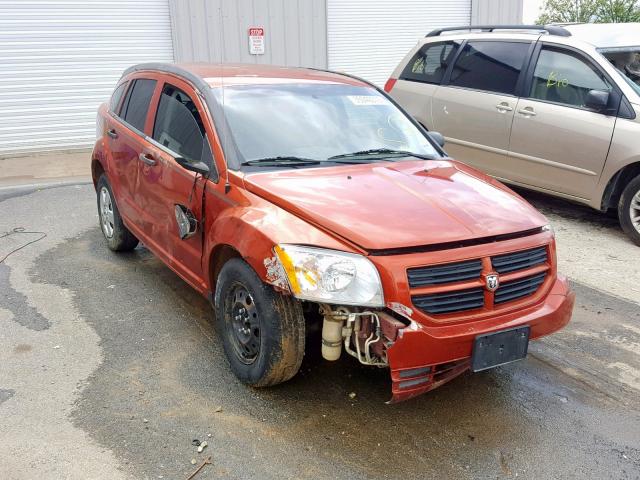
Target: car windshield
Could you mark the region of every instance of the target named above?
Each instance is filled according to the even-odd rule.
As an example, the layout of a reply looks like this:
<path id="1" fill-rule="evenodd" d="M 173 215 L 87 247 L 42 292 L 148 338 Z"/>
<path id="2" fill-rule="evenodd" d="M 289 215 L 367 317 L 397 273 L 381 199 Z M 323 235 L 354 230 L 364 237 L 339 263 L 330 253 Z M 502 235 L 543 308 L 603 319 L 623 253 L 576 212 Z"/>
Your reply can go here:
<path id="1" fill-rule="evenodd" d="M 627 83 L 634 89 L 636 93 L 640 95 L 640 46 L 635 47 L 604 49 L 599 50 L 616 68 L 620 72 Z"/>
<path id="2" fill-rule="evenodd" d="M 328 163 L 358 163 L 367 161 L 400 160 L 413 154 L 421 158 L 435 158 L 441 155 L 419 129 L 392 103 L 383 95 L 369 87 L 321 83 L 299 83 L 293 84 L 224 86 L 224 103 L 220 87 L 212 89 L 219 105 L 224 104 L 224 113 L 232 141 L 238 158 L 231 160 L 231 168 L 237 168 L 241 165 L 264 166 L 280 165 L 298 167 Z"/>

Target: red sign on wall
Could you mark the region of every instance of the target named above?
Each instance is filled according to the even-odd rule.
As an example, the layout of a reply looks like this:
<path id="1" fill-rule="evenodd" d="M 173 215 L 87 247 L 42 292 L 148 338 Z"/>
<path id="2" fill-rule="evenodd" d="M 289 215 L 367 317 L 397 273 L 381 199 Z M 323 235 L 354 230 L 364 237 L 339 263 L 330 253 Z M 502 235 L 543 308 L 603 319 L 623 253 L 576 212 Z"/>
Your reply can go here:
<path id="1" fill-rule="evenodd" d="M 255 55 L 261 55 L 265 53 L 265 46 L 264 27 L 251 27 L 248 29 L 249 39 L 249 50 L 250 54 Z"/>

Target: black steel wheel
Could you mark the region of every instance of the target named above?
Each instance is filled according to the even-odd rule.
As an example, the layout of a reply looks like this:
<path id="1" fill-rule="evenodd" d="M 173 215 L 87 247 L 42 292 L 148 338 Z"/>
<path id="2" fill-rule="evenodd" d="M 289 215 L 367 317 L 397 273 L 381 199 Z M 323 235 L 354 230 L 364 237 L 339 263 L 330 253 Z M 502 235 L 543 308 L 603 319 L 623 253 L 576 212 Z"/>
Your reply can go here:
<path id="1" fill-rule="evenodd" d="M 230 305 L 224 309 L 230 308 L 229 314 L 231 318 L 231 342 L 238 357 L 243 363 L 250 364 L 254 362 L 258 356 L 260 351 L 260 323 L 256 306 L 251 295 L 242 284 L 237 284 L 233 288 L 229 297 Z"/>
<path id="2" fill-rule="evenodd" d="M 291 296 L 278 293 L 271 286 L 264 283 L 247 263 L 238 258 L 233 258 L 224 265 L 217 279 L 214 299 L 216 319 L 216 329 L 223 341 L 224 350 L 232 371 L 244 383 L 257 387 L 274 385 L 289 380 L 298 372 L 304 354 L 305 340 L 305 323 L 300 302 Z"/>

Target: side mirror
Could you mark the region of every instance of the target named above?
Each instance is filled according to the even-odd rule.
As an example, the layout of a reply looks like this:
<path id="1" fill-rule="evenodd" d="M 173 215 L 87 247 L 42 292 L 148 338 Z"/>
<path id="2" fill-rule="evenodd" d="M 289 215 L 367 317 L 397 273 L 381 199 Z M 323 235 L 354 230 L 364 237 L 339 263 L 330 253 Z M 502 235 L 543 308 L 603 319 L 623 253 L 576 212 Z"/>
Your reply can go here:
<path id="1" fill-rule="evenodd" d="M 210 172 L 209 168 L 204 162 L 200 161 L 194 162 L 182 157 L 178 157 L 174 159 L 179 165 L 187 170 L 200 174 L 207 177 Z"/>
<path id="2" fill-rule="evenodd" d="M 594 90 L 590 90 L 587 95 L 585 102 L 585 106 L 595 111 L 600 112 L 604 111 L 607 107 L 609 103 L 609 97 L 610 93 L 606 91 Z"/>
<path id="3" fill-rule="evenodd" d="M 428 132 L 427 132 L 430 138 L 441 147 L 444 147 L 445 143 L 445 139 L 443 135 L 438 132 L 430 131 Z"/>

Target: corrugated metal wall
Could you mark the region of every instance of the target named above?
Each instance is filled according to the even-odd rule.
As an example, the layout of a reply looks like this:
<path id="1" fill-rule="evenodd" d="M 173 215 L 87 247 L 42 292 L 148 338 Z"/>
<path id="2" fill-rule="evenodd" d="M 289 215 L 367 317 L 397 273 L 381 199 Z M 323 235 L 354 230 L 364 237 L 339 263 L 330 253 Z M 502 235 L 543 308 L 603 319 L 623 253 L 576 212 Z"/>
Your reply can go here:
<path id="1" fill-rule="evenodd" d="M 472 0 L 472 23 L 476 25 L 495 24 L 521 24 L 523 16 L 523 0 Z"/>
<path id="2" fill-rule="evenodd" d="M 132 64 L 148 61 L 173 61 L 168 0 L 0 0 L 0 157 L 24 152 L 89 147 L 95 142 L 95 119 L 98 105 L 107 99 L 123 70 Z"/>
<path id="3" fill-rule="evenodd" d="M 337 0 L 328 0 L 328 47 L 329 69 L 342 71 L 360 76 L 382 86 L 400 61 L 419 39 L 432 29 L 446 26 L 469 25 L 471 17 L 471 0 Z"/>
<path id="4" fill-rule="evenodd" d="M 185 62 L 193 61 L 261 63 L 294 66 L 306 66 L 326 68 L 326 0 L 170 0 L 170 4 L 174 38 L 174 49 L 176 61 Z M 265 27 L 265 55 L 249 55 L 248 30 L 250 26 Z"/>

